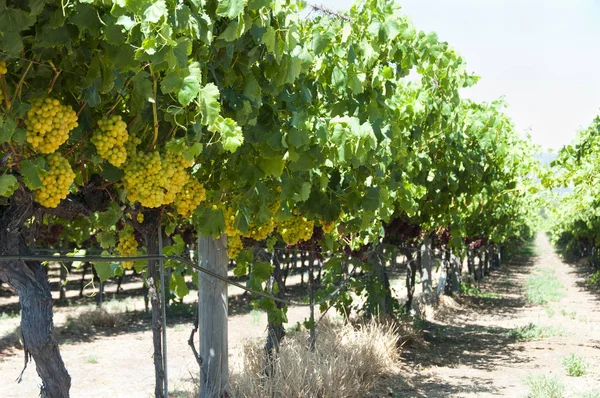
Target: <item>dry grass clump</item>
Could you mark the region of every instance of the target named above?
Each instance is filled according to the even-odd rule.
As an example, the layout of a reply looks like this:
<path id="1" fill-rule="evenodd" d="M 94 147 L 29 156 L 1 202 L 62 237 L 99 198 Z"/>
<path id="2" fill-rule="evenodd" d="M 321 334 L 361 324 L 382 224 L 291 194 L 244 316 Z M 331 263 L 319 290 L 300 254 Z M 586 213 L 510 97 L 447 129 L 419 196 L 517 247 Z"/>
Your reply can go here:
<path id="1" fill-rule="evenodd" d="M 67 319 L 67 329 L 73 331 L 90 331 L 94 329 L 119 328 L 125 326 L 126 322 L 124 315 L 120 313 L 109 312 L 102 308 L 91 309 L 83 311 L 74 317 L 69 316 Z"/>
<path id="2" fill-rule="evenodd" d="M 398 336 L 393 324 L 372 321 L 354 326 L 331 321 L 322 321 L 318 328 L 317 342 L 315 352 L 310 352 L 307 347 L 308 332 L 304 331 L 285 338 L 281 345 L 279 354 L 274 361 L 275 376 L 269 378 L 265 376 L 265 357 L 261 342 L 247 342 L 243 348 L 243 369 L 231 376 L 232 397 L 264 398 L 269 397 L 312 397 L 341 398 L 364 397 L 378 379 L 392 368 L 398 357 Z"/>

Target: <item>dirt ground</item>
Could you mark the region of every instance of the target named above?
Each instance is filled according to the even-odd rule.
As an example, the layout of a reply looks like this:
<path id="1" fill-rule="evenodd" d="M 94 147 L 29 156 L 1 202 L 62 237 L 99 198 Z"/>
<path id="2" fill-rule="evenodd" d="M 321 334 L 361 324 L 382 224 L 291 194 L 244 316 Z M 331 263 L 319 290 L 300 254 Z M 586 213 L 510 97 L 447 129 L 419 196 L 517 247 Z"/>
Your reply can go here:
<path id="1" fill-rule="evenodd" d="M 585 393 L 600 397 L 600 296 L 587 291 L 585 284 L 586 270 L 565 263 L 555 253 L 545 235 L 538 235 L 535 244 L 536 256 L 512 263 L 493 273 L 480 288 L 485 292 L 494 293 L 498 297 L 486 298 L 469 297 L 456 300 L 461 308 L 450 308 L 440 311 L 428 328 L 432 337 L 427 349 L 403 350 L 403 362 L 398 373 L 381 383 L 389 390 L 388 397 L 526 397 L 529 389 L 524 380 L 528 376 L 554 375 L 565 386 L 565 397 L 583 397 Z M 526 300 L 526 283 L 529 275 L 540 270 L 552 270 L 564 286 L 564 297 L 559 301 L 546 306 L 528 304 Z M 531 323 L 542 328 L 547 327 L 562 331 L 562 335 L 535 340 L 518 341 L 509 335 L 511 331 Z M 590 366 L 586 375 L 579 377 L 569 377 L 562 365 L 562 359 L 571 354 L 583 358 Z"/>
<path id="2" fill-rule="evenodd" d="M 492 273 L 481 286 L 482 291 L 491 294 L 489 298 L 467 296 L 448 301 L 426 325 L 428 339 L 424 346 L 404 347 L 397 368 L 381 380 L 373 397 L 526 397 L 528 390 L 524 380 L 529 375 L 556 375 L 566 387 L 566 397 L 580 397 L 582 393 L 600 390 L 600 321 L 599 296 L 586 290 L 582 268 L 566 264 L 555 254 L 546 237 L 540 234 L 534 244 L 538 255 L 515 261 Z M 57 336 L 61 344 L 61 352 L 72 377 L 71 396 L 76 397 L 151 397 L 153 392 L 152 342 L 148 318 L 143 315 L 143 300 L 130 296 L 126 300 L 107 302 L 105 306 L 108 310 L 122 313 L 127 326 L 90 332 L 74 330 L 71 319 L 92 306 L 56 307 Z M 10 342 L 15 339 L 13 332 L 19 321 L 18 316 L 0 315 L 0 398 L 37 397 L 39 381 L 32 362 L 28 367 L 20 384 L 14 382 L 24 366 L 22 353 Z M 180 314 L 169 318 L 168 336 L 169 384 L 173 397 L 187 397 L 197 379 L 197 366 L 187 343 L 191 329 L 191 314 Z M 237 295 L 231 297 L 233 313 L 229 321 L 230 363 L 235 366 L 241 341 L 246 338 L 261 338 L 265 335 L 266 315 L 254 311 Z M 552 269 L 565 287 L 563 299 L 546 307 L 527 303 L 525 296 L 525 284 L 530 275 L 540 269 Z M 508 333 L 531 323 L 544 327 L 560 327 L 563 335 L 528 341 L 516 341 Z M 571 353 L 583 358 L 590 364 L 589 373 L 581 377 L 568 377 L 562 366 L 561 360 Z M 302 321 L 309 312 L 304 308 L 290 308 L 288 315 L 291 326 Z M 13 299 L 0 296 L 0 308 L 5 303 Z"/>

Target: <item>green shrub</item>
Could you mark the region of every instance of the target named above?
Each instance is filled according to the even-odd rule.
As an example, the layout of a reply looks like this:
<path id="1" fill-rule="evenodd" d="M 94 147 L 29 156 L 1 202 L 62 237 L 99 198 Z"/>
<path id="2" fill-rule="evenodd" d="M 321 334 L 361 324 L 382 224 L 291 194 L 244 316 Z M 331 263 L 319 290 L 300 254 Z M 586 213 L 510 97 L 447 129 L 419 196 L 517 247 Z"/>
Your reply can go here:
<path id="1" fill-rule="evenodd" d="M 587 371 L 588 364 L 581 358 L 577 357 L 574 353 L 562 359 L 562 363 L 564 368 L 569 376 L 578 377 L 584 375 Z"/>
<path id="2" fill-rule="evenodd" d="M 534 376 L 532 375 L 528 375 L 525 380 L 525 382 L 529 388 L 527 398 L 564 398 L 564 387 L 555 376 L 545 375 Z"/>

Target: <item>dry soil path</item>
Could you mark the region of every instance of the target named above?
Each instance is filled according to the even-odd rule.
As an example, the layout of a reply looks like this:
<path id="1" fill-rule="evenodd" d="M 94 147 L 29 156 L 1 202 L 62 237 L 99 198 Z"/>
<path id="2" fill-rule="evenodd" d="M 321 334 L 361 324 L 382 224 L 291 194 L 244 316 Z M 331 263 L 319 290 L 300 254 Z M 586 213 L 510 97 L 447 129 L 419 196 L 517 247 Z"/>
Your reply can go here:
<path id="1" fill-rule="evenodd" d="M 539 234 L 535 242 L 535 255 L 516 260 L 493 273 L 481 290 L 501 296 L 490 298 L 474 298 L 461 303 L 463 307 L 431 323 L 430 329 L 432 337 L 427 349 L 405 351 L 402 376 L 409 383 L 388 396 L 403 397 L 525 397 L 531 392 L 525 380 L 528 376 L 555 376 L 564 387 L 564 398 L 600 397 L 600 298 L 585 288 L 585 279 L 580 268 L 567 264 L 555 253 L 546 236 Z M 526 300 L 527 281 L 534 275 L 542 272 L 554 273 L 564 287 L 562 300 L 545 306 L 529 304 Z M 531 324 L 546 330 L 562 332 L 561 335 L 535 340 L 516 340 L 510 331 Z M 589 365 L 588 373 L 581 377 L 568 376 L 562 365 L 562 359 L 571 354 L 583 358 Z"/>

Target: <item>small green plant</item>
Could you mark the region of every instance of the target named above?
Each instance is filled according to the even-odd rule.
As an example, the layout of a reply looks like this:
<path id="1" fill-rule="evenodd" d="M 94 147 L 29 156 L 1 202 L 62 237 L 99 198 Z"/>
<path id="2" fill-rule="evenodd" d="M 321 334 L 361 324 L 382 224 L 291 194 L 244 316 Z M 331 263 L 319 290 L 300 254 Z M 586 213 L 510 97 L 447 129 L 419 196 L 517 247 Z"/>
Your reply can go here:
<path id="1" fill-rule="evenodd" d="M 562 328 L 552 327 L 541 327 L 536 325 L 530 322 L 528 325 L 520 327 L 507 333 L 507 337 L 517 340 L 533 340 L 546 338 L 548 337 L 559 336 L 563 335 L 564 331 Z"/>
<path id="2" fill-rule="evenodd" d="M 552 318 L 555 314 L 555 311 L 552 307 L 546 306 L 545 309 L 548 316 L 548 317 Z"/>
<path id="3" fill-rule="evenodd" d="M 558 302 L 564 295 L 563 291 L 564 287 L 557 277 L 555 275 L 553 270 L 541 270 L 530 276 L 527 281 L 527 300 L 534 304 L 544 305 L 550 302 Z"/>
<path id="4" fill-rule="evenodd" d="M 578 395 L 578 398 L 600 398 L 600 390 L 597 390 L 593 391 L 588 391 Z"/>
<path id="5" fill-rule="evenodd" d="M 577 316 L 577 315 L 576 311 L 566 311 L 565 309 L 561 309 L 561 315 L 564 316 L 568 316 L 570 319 L 575 320 Z"/>
<path id="6" fill-rule="evenodd" d="M 587 371 L 588 366 L 586 362 L 582 358 L 578 357 L 574 354 L 572 354 L 562 359 L 562 363 L 564 368 L 569 376 L 578 377 L 583 376 Z"/>
<path id="7" fill-rule="evenodd" d="M 600 286 L 600 270 L 598 271 L 597 271 L 588 279 L 587 283 L 591 286 Z"/>
<path id="8" fill-rule="evenodd" d="M 564 387 L 555 376 L 545 375 L 534 376 L 529 374 L 525 379 L 525 383 L 529 388 L 527 398 L 564 398 Z"/>
<path id="9" fill-rule="evenodd" d="M 92 364 L 97 364 L 98 362 L 97 358 L 95 356 L 91 355 L 86 358 L 86 362 Z"/>
<path id="10" fill-rule="evenodd" d="M 494 293 L 490 293 L 481 291 L 479 287 L 473 284 L 467 283 L 463 281 L 461 284 L 461 294 L 478 297 L 483 298 L 492 298 L 490 299 L 502 298 L 502 296 Z"/>

